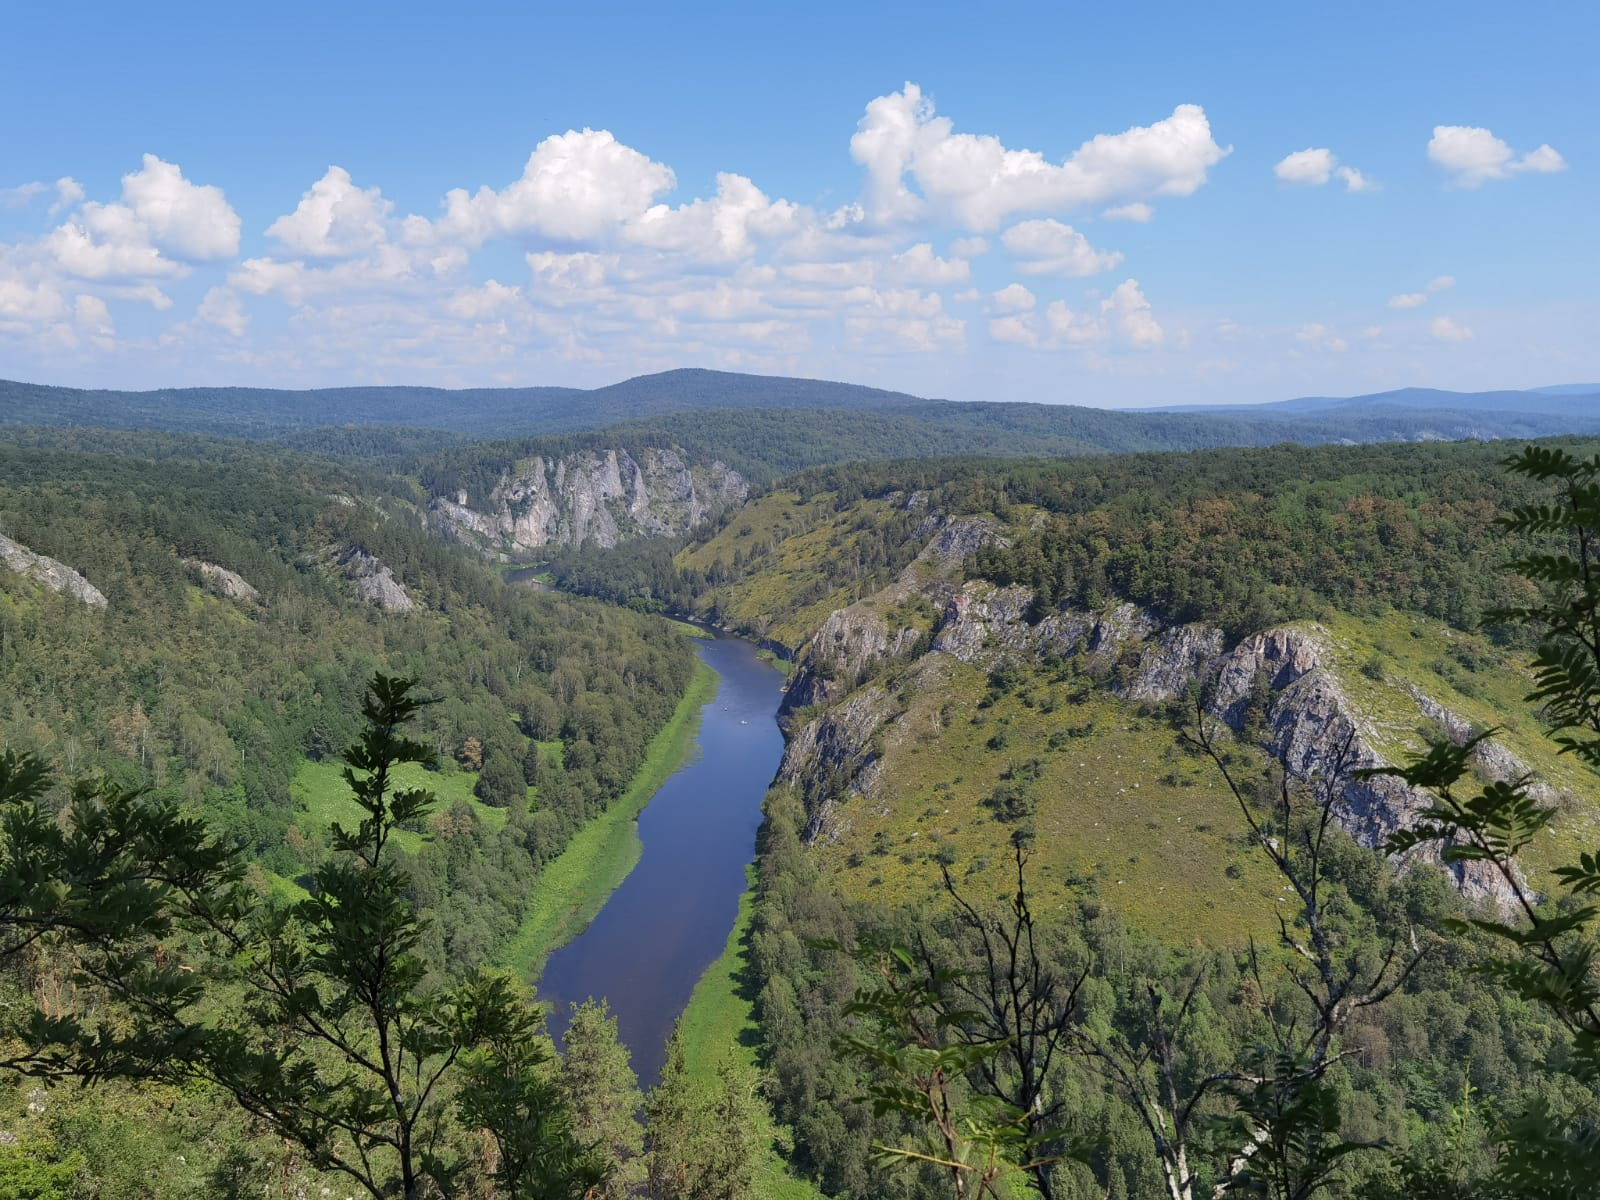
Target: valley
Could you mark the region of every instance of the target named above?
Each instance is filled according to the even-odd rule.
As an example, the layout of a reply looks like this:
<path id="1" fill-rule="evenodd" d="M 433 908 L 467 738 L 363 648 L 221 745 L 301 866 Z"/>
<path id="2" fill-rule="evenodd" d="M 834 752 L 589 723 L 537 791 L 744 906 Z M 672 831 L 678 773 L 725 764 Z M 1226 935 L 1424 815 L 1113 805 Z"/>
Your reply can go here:
<path id="1" fill-rule="evenodd" d="M 425 931 L 417 950 L 442 980 L 501 963 L 538 989 L 559 1035 L 571 1002 L 603 997 L 656 1115 L 675 1094 L 707 1110 L 748 1097 L 718 1135 L 738 1139 L 750 1197 L 936 1196 L 936 1177 L 884 1170 L 870 1147 L 905 1127 L 861 1104 L 857 1070 L 839 1055 L 863 977 L 843 948 L 888 937 L 963 953 L 955 896 L 994 913 L 1017 891 L 1019 865 L 1052 962 L 1089 972 L 1097 989 L 1080 1019 L 1138 1037 L 1138 988 L 1198 971 L 1215 1045 L 1247 1040 L 1263 1017 L 1240 999 L 1245 971 L 1290 971 L 1283 933 L 1305 901 L 1251 833 L 1246 815 L 1271 813 L 1276 788 L 1331 789 L 1329 872 L 1347 952 L 1358 959 L 1457 912 L 1509 913 L 1518 893 L 1490 867 L 1423 844 L 1384 864 L 1386 841 L 1416 826 L 1433 801 L 1425 788 L 1357 772 L 1405 764 L 1436 738 L 1471 746 L 1470 772 L 1485 784 L 1521 780 L 1556 819 L 1517 855 L 1517 882 L 1544 894 L 1593 839 L 1597 770 L 1553 746 L 1532 703 L 1534 638 L 1493 614 L 1535 594 L 1501 564 L 1536 544 L 1495 528 L 1498 515 L 1540 493 L 1499 468 L 1508 447 L 1486 442 L 1295 446 L 1019 459 L 965 456 L 791 464 L 752 441 L 723 459 L 611 429 L 565 442 L 447 448 L 426 462 L 312 456 L 293 449 L 169 433 L 37 431 L 1 449 L 0 673 L 9 688 L 3 739 L 77 777 L 97 770 L 183 804 L 236 844 L 262 897 L 303 905 L 339 835 L 363 817 L 338 766 L 362 679 L 375 668 L 414 673 L 433 697 L 417 727 L 437 766 L 394 776 L 437 797 L 429 817 L 393 833 Z M 1529 1089 L 1545 1024 L 1509 1026 L 1512 1000 L 1465 978 L 1452 955 L 1417 966 L 1402 993 L 1343 1033 L 1355 1055 L 1335 1083 L 1357 1131 L 1425 1147 L 1444 1099 L 1463 1086 Z M 1082 1136 L 1122 1141 L 1117 1157 L 1060 1168 L 1060 1187 L 1144 1193 L 1159 1165 L 1139 1143 L 1136 1107 L 1075 1055 L 1060 1075 Z M 662 613 L 688 617 L 732 634 L 699 649 Z M 1384 1048 L 1402 1038 L 1414 1048 L 1402 1085 Z M 1501 1015 L 1452 1035 L 1467 1012 Z M 176 1118 L 153 1144 L 183 1144 Z"/>

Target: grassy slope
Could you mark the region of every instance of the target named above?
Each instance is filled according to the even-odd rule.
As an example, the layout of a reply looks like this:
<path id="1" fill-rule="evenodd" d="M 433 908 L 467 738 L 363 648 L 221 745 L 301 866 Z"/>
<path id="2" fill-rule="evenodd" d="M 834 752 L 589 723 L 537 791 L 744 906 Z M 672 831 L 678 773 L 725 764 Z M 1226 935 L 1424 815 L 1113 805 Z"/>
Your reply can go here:
<path id="1" fill-rule="evenodd" d="M 536 976 L 546 956 L 582 931 L 637 863 L 641 848 L 634 820 L 665 780 L 682 765 L 691 750 L 703 707 L 715 696 L 717 674 L 701 663 L 670 721 L 649 744 L 645 761 L 626 793 L 574 836 L 562 854 L 545 866 L 523 923 L 503 953 L 502 962 L 528 978 Z"/>
<path id="2" fill-rule="evenodd" d="M 836 513 L 832 493 L 820 493 L 803 502 L 796 492 L 775 491 L 747 506 L 708 542 L 681 551 L 676 560 L 680 567 L 709 571 L 717 562 L 732 572 L 735 553 L 760 564 L 754 569 L 741 570 L 738 578 L 701 599 L 703 610 L 717 605 L 739 626 L 794 648 L 804 641 L 833 610 L 852 602 L 848 588 L 840 588 L 813 599 L 820 570 L 827 561 L 848 555 L 857 534 L 849 526 L 887 507 L 882 501 L 864 501 Z"/>
<path id="3" fill-rule="evenodd" d="M 307 813 L 306 825 L 324 831 L 335 820 L 353 829 L 364 815 L 342 777 L 343 764 L 333 761 L 305 761 L 291 782 L 291 794 L 298 810 Z M 438 801 L 434 811 L 447 809 L 457 803 L 466 803 L 484 823 L 495 829 L 504 828 L 507 811 L 483 803 L 472 794 L 477 781 L 477 772 L 460 771 L 445 773 L 429 771 L 413 764 L 403 764 L 393 772 L 396 788 L 422 787 L 434 793 Z M 396 834 L 399 844 L 414 851 L 423 836 L 402 830 Z"/>
<path id="4" fill-rule="evenodd" d="M 717 1068 L 730 1057 L 756 1067 L 760 1036 L 746 974 L 748 967 L 748 941 L 754 894 L 748 890 L 740 899 L 738 917 L 721 956 L 704 972 L 679 1023 L 692 1086 L 707 1089 L 715 1085 Z M 821 1200 L 822 1194 L 809 1182 L 791 1175 L 777 1148 L 770 1151 L 755 1182 L 754 1200 Z M 768 1132 L 775 1146 L 781 1142 L 777 1128 Z"/>
<path id="5" fill-rule="evenodd" d="M 843 805 L 841 837 L 818 851 L 847 896 L 892 906 L 922 901 L 937 886 L 936 854 L 941 852 L 976 896 L 1003 896 L 1010 830 L 981 805 L 1012 761 L 1044 758 L 1034 859 L 1041 912 L 1071 887 L 1094 887 L 1103 902 L 1143 928 L 1158 929 L 1174 943 L 1232 941 L 1275 929 L 1278 882 L 1240 838 L 1242 822 L 1214 770 L 1185 753 L 1167 722 L 1070 680 L 1034 673 L 1018 693 L 982 711 L 983 673 L 937 655 L 920 666 L 915 698 L 883 737 L 882 800 Z M 1398 761 L 1421 746 L 1426 724 L 1406 689 L 1413 686 L 1478 726 L 1500 728 L 1497 738 L 1542 778 L 1577 797 L 1600 795 L 1600 777 L 1556 753 L 1524 698 L 1531 681 L 1521 662 L 1464 633 L 1410 613 L 1383 616 L 1329 615 L 1332 667 L 1356 705 L 1372 718 L 1370 733 L 1378 749 Z M 686 549 L 679 563 L 705 570 L 718 561 L 737 575 L 715 597 L 729 621 L 798 647 L 831 611 L 856 599 L 841 589 L 816 600 L 818 564 L 848 549 L 850 531 L 872 500 L 835 513 L 832 497 L 776 492 L 760 498 L 704 544 Z M 1600 812 L 1580 804 L 1564 814 L 1554 833 L 1524 858 L 1534 877 L 1592 842 Z M 1050 736 L 1067 729 L 1079 732 L 1063 748 L 1048 750 Z M 926 624 L 917 613 L 890 613 L 890 623 Z M 989 749 L 989 739 L 1008 729 L 1005 748 Z M 736 550 L 746 565 L 733 571 Z"/>

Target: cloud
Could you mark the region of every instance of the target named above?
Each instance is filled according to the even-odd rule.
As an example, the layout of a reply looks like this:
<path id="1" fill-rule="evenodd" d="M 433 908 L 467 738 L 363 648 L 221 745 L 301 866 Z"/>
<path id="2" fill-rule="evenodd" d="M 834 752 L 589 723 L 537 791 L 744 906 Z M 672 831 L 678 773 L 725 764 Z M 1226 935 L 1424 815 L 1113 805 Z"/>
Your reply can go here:
<path id="1" fill-rule="evenodd" d="M 443 215 L 431 223 L 417 216 L 406 222 L 407 236 L 416 241 L 454 240 L 476 246 L 493 237 L 539 235 L 577 242 L 602 236 L 627 219 L 642 216 L 660 195 L 676 187 L 672 169 L 617 141 L 609 131 L 587 129 L 546 137 L 531 153 L 520 178 L 499 191 L 483 186 L 474 195 L 459 187 L 445 194 Z"/>
<path id="2" fill-rule="evenodd" d="M 85 195 L 83 188 L 72 177 L 61 177 L 51 184 L 35 181 L 8 188 L 0 188 L 0 208 L 18 209 L 27 207 L 38 197 L 53 191 L 56 199 L 50 204 L 49 213 L 53 216 L 65 208 L 82 201 Z"/>
<path id="3" fill-rule="evenodd" d="M 149 233 L 150 240 L 164 252 L 188 261 L 213 261 L 234 257 L 239 251 L 240 219 L 228 204 L 220 187 L 195 185 L 183 177 L 180 167 L 147 153 L 143 157 L 143 169 L 123 177 L 123 202 Z"/>
<path id="4" fill-rule="evenodd" d="M 364 190 L 357 188 L 346 169 L 331 165 L 324 175 L 306 192 L 293 212 L 277 219 L 265 232 L 276 239 L 292 254 L 313 258 L 344 258 L 366 253 L 388 240 L 387 223 L 392 206 L 375 187 Z"/>
<path id="5" fill-rule="evenodd" d="M 1122 336 L 1134 346 L 1147 348 L 1159 345 L 1165 340 L 1164 330 L 1153 316 L 1151 305 L 1142 292 L 1136 279 L 1130 278 L 1118 286 L 1101 304 L 1101 311 L 1111 317 Z"/>
<path id="6" fill-rule="evenodd" d="M 1187 196 L 1205 183 L 1208 170 L 1231 151 L 1215 144 L 1204 110 L 1195 104 L 1180 105 L 1166 119 L 1119 133 L 1094 136 L 1058 165 L 1033 150 L 1007 148 L 997 136 L 956 133 L 949 118 L 936 116 L 934 106 L 915 83 L 907 83 L 902 90 L 870 101 L 851 141 L 851 155 L 868 173 L 862 208 L 867 219 L 882 225 L 922 218 L 930 208 L 935 219 L 954 221 L 971 230 L 988 231 L 1019 214 L 1057 212 L 1148 196 Z"/>
<path id="7" fill-rule="evenodd" d="M 730 262 L 751 256 L 759 241 L 774 239 L 795 229 L 803 217 L 800 207 L 786 200 L 772 201 L 750 180 L 742 175 L 720 173 L 717 194 L 710 200 L 698 199 L 676 208 L 658 204 L 627 220 L 623 232 L 628 239 L 644 246 L 681 253 L 700 261 Z M 672 186 L 672 173 L 664 168 L 668 187 Z"/>
<path id="8" fill-rule="evenodd" d="M 950 251 L 953 255 L 968 259 L 978 257 L 987 253 L 989 249 L 989 244 L 987 240 L 980 236 L 956 238 L 951 244 Z"/>
<path id="9" fill-rule="evenodd" d="M 49 190 L 49 186 L 37 180 L 19 185 L 0 189 L 0 208 L 16 209 L 26 207 L 38 196 L 43 194 Z"/>
<path id="10" fill-rule="evenodd" d="M 989 335 L 994 341 L 1031 347 L 1036 347 L 1039 342 L 1035 318 L 1029 314 L 992 318 L 988 324 Z"/>
<path id="11" fill-rule="evenodd" d="M 88 294 L 79 294 L 74 299 L 74 318 L 78 325 L 87 331 L 102 338 L 114 335 L 115 331 L 113 322 L 107 305 L 100 297 Z"/>
<path id="12" fill-rule="evenodd" d="M 1112 269 L 1123 261 L 1122 253 L 1096 251 L 1084 236 L 1069 226 L 1052 219 L 1036 219 L 1019 223 L 1006 230 L 1001 239 L 1003 245 L 1016 261 L 1018 270 L 1025 274 L 1085 277 Z"/>
<path id="13" fill-rule="evenodd" d="M 998 311 L 1004 313 L 1025 311 L 1033 309 L 1036 303 L 1036 298 L 1030 290 L 1020 284 L 1014 283 L 993 293 L 992 299 Z"/>
<path id="14" fill-rule="evenodd" d="M 1335 177 L 1345 182 L 1347 192 L 1362 192 L 1379 190 L 1379 185 L 1354 167 L 1340 165 L 1338 157 L 1328 148 L 1309 148 L 1289 154 L 1274 166 L 1274 174 L 1282 182 L 1302 186 L 1324 186 Z"/>
<path id="15" fill-rule="evenodd" d="M 1275 165 L 1274 174 L 1280 181 L 1301 185 L 1320 186 L 1328 183 L 1337 160 L 1331 151 L 1325 148 L 1308 148 L 1288 155 Z"/>
<path id="16" fill-rule="evenodd" d="M 1151 205 L 1143 202 L 1133 202 L 1105 209 L 1100 216 L 1112 220 L 1122 220 L 1137 223 L 1148 223 L 1153 219 L 1155 210 Z"/>
<path id="17" fill-rule="evenodd" d="M 1336 169 L 1335 174 L 1345 183 L 1347 192 L 1365 192 L 1381 190 L 1381 185 L 1367 177 L 1355 167 L 1341 166 Z"/>
<path id="18" fill-rule="evenodd" d="M 174 278 L 188 275 L 191 263 L 222 260 L 237 254 L 241 222 L 218 187 L 195 185 L 184 177 L 179 167 L 146 153 L 142 168 L 123 177 L 120 203 L 84 202 L 73 217 L 46 236 L 42 246 L 64 272 L 79 278 L 98 280 Z M 59 203 L 82 196 L 82 189 L 70 178 L 54 184 Z"/>
<path id="19" fill-rule="evenodd" d="M 1069 343 L 1079 344 L 1103 341 L 1109 334 L 1104 320 L 1093 316 L 1074 312 L 1064 301 L 1057 300 L 1051 303 L 1046 310 L 1045 316 L 1049 328 L 1053 335 Z"/>
<path id="20" fill-rule="evenodd" d="M 250 320 L 243 310 L 241 299 L 236 292 L 224 287 L 214 287 L 207 292 L 196 313 L 197 320 L 221 329 L 235 337 L 242 337 L 247 330 Z"/>
<path id="21" fill-rule="evenodd" d="M 1475 336 L 1471 329 L 1458 324 L 1449 316 L 1439 316 L 1432 321 L 1430 327 L 1431 335 L 1437 340 L 1450 343 L 1462 343 L 1470 340 Z"/>
<path id="22" fill-rule="evenodd" d="M 1425 304 L 1429 296 L 1452 288 L 1456 282 L 1455 277 L 1450 275 L 1440 275 L 1428 281 L 1421 291 L 1393 296 L 1387 303 L 1390 308 L 1400 310 L 1410 310 L 1419 308 Z"/>
<path id="23" fill-rule="evenodd" d="M 1320 323 L 1304 323 L 1295 336 L 1297 341 L 1304 345 L 1335 352 L 1342 352 L 1347 349 L 1347 342 L 1335 334 L 1332 330 Z"/>
<path id="24" fill-rule="evenodd" d="M 971 276 L 970 264 L 963 258 L 942 259 L 933 254 L 930 243 L 917 243 L 892 258 L 887 272 L 901 282 L 930 286 L 935 286 L 968 281 Z"/>
<path id="25" fill-rule="evenodd" d="M 1429 161 L 1451 173 L 1451 182 L 1463 188 L 1476 188 L 1486 181 L 1507 178 L 1515 174 L 1559 172 L 1566 169 L 1565 159 L 1546 143 L 1518 158 L 1510 146 L 1487 129 L 1480 127 L 1436 125 L 1426 150 Z"/>

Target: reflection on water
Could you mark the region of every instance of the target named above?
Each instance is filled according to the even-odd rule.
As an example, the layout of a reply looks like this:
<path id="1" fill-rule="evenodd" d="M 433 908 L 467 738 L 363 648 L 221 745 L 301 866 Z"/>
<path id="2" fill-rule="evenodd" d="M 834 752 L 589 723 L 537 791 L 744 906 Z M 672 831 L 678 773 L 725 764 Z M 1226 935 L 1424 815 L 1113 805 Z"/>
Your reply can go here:
<path id="1" fill-rule="evenodd" d="M 694 757 L 662 786 L 639 817 L 642 859 L 585 932 L 548 959 L 538 987 L 540 999 L 555 1003 L 551 1031 L 559 1034 L 565 1027 L 568 1001 L 607 997 L 644 1087 L 652 1085 L 664 1060 L 664 1045 L 697 980 L 723 948 L 745 886 L 745 866 L 751 861 L 762 799 L 782 756 L 783 742 L 775 720 L 782 680 L 778 672 L 756 658 L 756 647 L 736 638 L 699 642 L 699 654 L 720 676 L 718 692 L 704 711 Z"/>

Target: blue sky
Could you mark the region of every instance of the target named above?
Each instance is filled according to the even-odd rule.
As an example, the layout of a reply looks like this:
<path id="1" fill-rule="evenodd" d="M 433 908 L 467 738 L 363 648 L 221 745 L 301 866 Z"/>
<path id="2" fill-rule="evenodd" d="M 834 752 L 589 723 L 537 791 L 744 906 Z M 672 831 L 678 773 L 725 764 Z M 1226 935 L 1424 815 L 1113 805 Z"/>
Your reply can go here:
<path id="1" fill-rule="evenodd" d="M 1470 389 L 1600 379 L 1592 64 L 1600 27 L 1593 5 L 1081 5 L 545 6 L 458 4 L 8 5 L 0 28 L 0 376 L 85 386 L 598 383 L 685 364 L 845 379 L 933 395 L 1117 405 L 1262 400 L 1420 385 Z"/>

